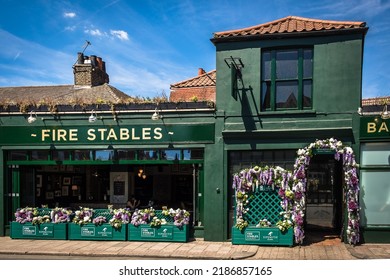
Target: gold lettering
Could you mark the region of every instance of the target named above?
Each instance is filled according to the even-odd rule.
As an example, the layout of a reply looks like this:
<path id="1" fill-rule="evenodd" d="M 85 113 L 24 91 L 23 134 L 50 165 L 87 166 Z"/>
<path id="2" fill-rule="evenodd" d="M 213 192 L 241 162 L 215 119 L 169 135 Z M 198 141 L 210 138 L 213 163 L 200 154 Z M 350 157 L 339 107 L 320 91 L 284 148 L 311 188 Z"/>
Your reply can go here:
<path id="1" fill-rule="evenodd" d="M 162 135 L 161 131 L 162 129 L 158 127 L 154 129 L 154 132 L 155 136 L 153 138 L 157 140 L 162 139 Z"/>
<path id="2" fill-rule="evenodd" d="M 367 133 L 375 133 L 376 131 L 376 124 L 371 122 L 369 123 L 367 123 Z"/>
<path id="3" fill-rule="evenodd" d="M 53 130 L 53 141 L 59 141 L 63 140 L 65 142 L 67 141 L 66 137 L 67 135 L 67 131 L 64 129 L 58 129 L 57 132 L 57 139 L 55 139 L 55 134 Z"/>
<path id="4" fill-rule="evenodd" d="M 89 129 L 87 132 L 88 135 L 87 140 L 92 141 L 96 140 L 95 129 Z"/>
<path id="5" fill-rule="evenodd" d="M 379 132 L 384 131 L 389 132 L 388 128 L 385 122 L 382 122 L 382 123 L 378 131 Z"/>
<path id="6" fill-rule="evenodd" d="M 78 141 L 78 129 L 70 129 L 69 132 L 69 141 Z"/>
<path id="7" fill-rule="evenodd" d="M 50 137 L 50 133 L 49 135 L 50 130 L 48 129 L 43 129 L 42 132 L 42 141 L 45 141 L 45 138 Z"/>
<path id="8" fill-rule="evenodd" d="M 109 131 L 107 138 L 107 140 L 111 140 L 109 139 L 112 138 L 116 140 L 118 140 L 115 132 L 113 128 L 112 127 Z"/>
<path id="9" fill-rule="evenodd" d="M 142 139 L 145 140 L 150 140 L 151 138 L 150 134 L 151 132 L 151 128 L 143 128 L 142 131 Z"/>
<path id="10" fill-rule="evenodd" d="M 130 138 L 129 131 L 129 130 L 125 128 L 121 128 L 120 131 L 120 140 L 128 140 Z"/>
<path id="11" fill-rule="evenodd" d="M 139 136 L 135 136 L 135 128 L 133 128 L 131 129 L 132 133 L 132 138 L 131 136 L 132 140 L 138 140 L 141 138 Z"/>
<path id="12" fill-rule="evenodd" d="M 106 130 L 108 129 L 98 129 L 98 132 L 99 130 L 101 137 L 100 135 L 100 140 L 104 140 L 104 132 L 108 131 Z"/>

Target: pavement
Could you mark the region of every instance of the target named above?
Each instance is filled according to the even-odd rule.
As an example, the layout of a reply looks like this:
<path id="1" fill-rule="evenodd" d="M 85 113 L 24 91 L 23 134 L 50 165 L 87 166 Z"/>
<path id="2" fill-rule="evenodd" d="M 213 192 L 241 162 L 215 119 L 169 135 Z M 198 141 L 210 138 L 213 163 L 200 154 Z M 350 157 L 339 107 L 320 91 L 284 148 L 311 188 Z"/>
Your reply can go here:
<path id="1" fill-rule="evenodd" d="M 153 242 L 113 241 L 55 240 L 12 239 L 8 236 L 0 237 L 0 258 L 4 253 L 8 258 L 13 255 L 24 255 L 25 260 L 29 256 L 38 255 L 49 259 L 54 256 L 68 258 L 81 258 L 102 259 L 106 258 L 157 259 L 187 259 L 212 260 L 325 260 L 383 259 L 390 259 L 390 244 L 363 244 L 355 246 L 343 243 L 338 237 L 330 236 L 319 238 L 306 239 L 304 245 L 289 247 L 246 245 L 234 245 L 230 242 L 213 242 L 200 239 L 192 239 L 187 243 Z"/>

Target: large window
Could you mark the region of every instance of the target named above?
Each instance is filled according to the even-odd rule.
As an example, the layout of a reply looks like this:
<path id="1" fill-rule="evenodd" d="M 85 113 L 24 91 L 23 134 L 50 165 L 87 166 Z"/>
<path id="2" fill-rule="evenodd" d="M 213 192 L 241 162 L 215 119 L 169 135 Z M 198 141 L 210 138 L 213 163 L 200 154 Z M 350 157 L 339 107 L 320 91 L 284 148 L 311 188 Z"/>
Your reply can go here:
<path id="1" fill-rule="evenodd" d="M 310 48 L 301 48 L 297 49 L 267 50 L 262 52 L 262 64 L 261 71 L 262 75 L 261 80 L 262 84 L 261 93 L 261 106 L 263 111 L 270 110 L 270 111 L 292 109 L 308 109 L 312 108 L 312 84 L 313 62 L 313 50 Z"/>

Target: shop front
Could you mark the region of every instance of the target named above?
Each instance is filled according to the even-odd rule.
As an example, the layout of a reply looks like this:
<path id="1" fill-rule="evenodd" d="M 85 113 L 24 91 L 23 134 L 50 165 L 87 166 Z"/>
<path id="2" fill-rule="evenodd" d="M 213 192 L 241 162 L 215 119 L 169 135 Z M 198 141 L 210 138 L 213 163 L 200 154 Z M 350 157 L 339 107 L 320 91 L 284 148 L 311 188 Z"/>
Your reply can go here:
<path id="1" fill-rule="evenodd" d="M 203 218 L 203 208 L 205 147 L 214 141 L 214 124 L 207 119 L 208 112 L 201 113 L 202 117 L 195 121 L 187 114 L 189 123 L 171 123 L 167 113 L 164 120 L 150 120 L 149 110 L 144 116 L 141 112 L 137 117 L 123 115 L 115 121 L 108 119 L 107 114 L 97 112 L 103 119 L 93 123 L 82 120 L 77 115 L 67 114 L 61 115 L 61 121 L 55 120 L 47 114 L 41 113 L 42 118 L 33 123 L 27 123 L 23 114 L 2 115 L 1 140 L 1 155 L 3 170 L 0 177 L 4 178 L 2 211 L 5 215 L 1 225 L 3 233 L 8 235 L 10 222 L 15 220 L 14 213 L 19 207 L 43 207 L 51 209 L 58 207 L 69 207 L 75 210 L 83 207 L 95 209 L 120 208 L 129 207 L 127 201 L 134 196 L 139 202 L 136 208 L 141 209 L 152 207 L 158 211 L 165 207 L 186 209 L 190 214 L 190 226 L 192 236 L 203 236 L 204 227 Z"/>
<path id="2" fill-rule="evenodd" d="M 361 207 L 361 211 L 362 237 L 365 242 L 386 243 L 390 243 L 390 122 L 388 118 L 381 118 L 379 113 L 376 115 L 366 116 L 362 116 L 360 121 L 361 149 L 360 173 L 361 181 L 361 191 L 360 195 Z"/>

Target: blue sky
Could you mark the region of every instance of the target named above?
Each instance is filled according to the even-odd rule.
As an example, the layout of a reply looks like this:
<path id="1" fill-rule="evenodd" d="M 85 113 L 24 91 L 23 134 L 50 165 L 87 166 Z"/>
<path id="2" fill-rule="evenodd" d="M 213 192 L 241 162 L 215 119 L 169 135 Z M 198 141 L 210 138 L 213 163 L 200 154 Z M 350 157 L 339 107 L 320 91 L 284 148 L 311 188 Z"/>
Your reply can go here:
<path id="1" fill-rule="evenodd" d="M 73 74 L 72 65 L 77 61 L 77 53 L 83 50 L 86 40 L 92 43 L 86 50 L 84 54 L 100 56 L 105 62 L 111 85 L 132 96 L 153 97 L 169 93 L 169 85 L 195 76 L 200 67 L 208 71 L 215 69 L 215 47 L 210 41 L 214 32 L 242 28 L 264 23 L 291 15 L 312 18 L 331 20 L 366 21 L 369 28 L 365 42 L 363 70 L 363 98 L 386 96 L 390 96 L 390 0 L 343 0 L 339 1 L 321 0 L 235 0 L 168 0 L 164 1 L 150 0 L 51 0 L 0 0 L 0 86 L 21 86 L 73 84 Z"/>

